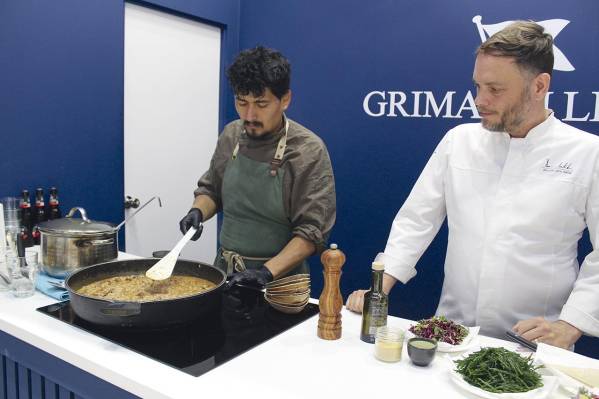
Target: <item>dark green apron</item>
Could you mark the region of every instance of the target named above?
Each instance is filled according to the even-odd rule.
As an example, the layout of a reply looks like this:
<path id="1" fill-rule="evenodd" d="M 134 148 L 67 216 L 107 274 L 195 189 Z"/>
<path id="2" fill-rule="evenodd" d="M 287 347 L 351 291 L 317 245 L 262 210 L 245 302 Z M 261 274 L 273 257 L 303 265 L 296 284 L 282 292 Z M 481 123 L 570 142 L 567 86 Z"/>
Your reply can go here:
<path id="1" fill-rule="evenodd" d="M 225 170 L 222 189 L 223 209 L 223 222 L 220 234 L 220 248 L 216 257 L 215 266 L 230 274 L 234 271 L 259 268 L 264 262 L 278 254 L 292 238 L 292 225 L 285 212 L 283 198 L 283 184 L 284 170 L 279 168 L 286 144 L 288 121 L 285 128 L 285 133 L 278 143 L 275 157 L 270 163 L 258 162 L 238 153 L 238 143 Z M 305 260 L 285 275 L 309 273 L 308 263 Z"/>

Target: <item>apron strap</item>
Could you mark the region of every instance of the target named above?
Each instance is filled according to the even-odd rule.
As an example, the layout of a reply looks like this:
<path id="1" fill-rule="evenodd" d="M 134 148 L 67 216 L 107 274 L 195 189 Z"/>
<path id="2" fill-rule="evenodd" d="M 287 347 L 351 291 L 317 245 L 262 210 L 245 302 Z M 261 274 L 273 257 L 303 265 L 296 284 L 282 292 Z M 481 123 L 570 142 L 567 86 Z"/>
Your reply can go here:
<path id="1" fill-rule="evenodd" d="M 270 163 L 271 167 L 270 170 L 270 175 L 274 177 L 277 175 L 277 171 L 281 164 L 286 147 L 287 134 L 289 125 L 288 119 L 285 119 L 285 130 L 277 145 L 277 147 L 273 158 Z M 237 142 L 232 154 L 232 159 L 236 159 L 239 149 L 239 142 Z"/>
<path id="2" fill-rule="evenodd" d="M 238 253 L 221 248 L 221 252 L 223 257 L 227 264 L 227 275 L 232 275 L 233 271 L 237 272 L 241 272 L 246 270 L 246 268 L 244 260 L 255 261 L 260 261 L 265 262 L 271 259 L 267 257 L 263 258 L 259 257 L 251 257 L 243 256 Z"/>
<path id="3" fill-rule="evenodd" d="M 274 177 L 277 175 L 277 171 L 281 164 L 286 147 L 286 143 L 287 135 L 289 124 L 288 119 L 286 119 L 285 127 L 285 131 L 278 143 L 276 151 L 274 156 L 270 163 L 271 166 L 270 171 L 270 175 Z"/>

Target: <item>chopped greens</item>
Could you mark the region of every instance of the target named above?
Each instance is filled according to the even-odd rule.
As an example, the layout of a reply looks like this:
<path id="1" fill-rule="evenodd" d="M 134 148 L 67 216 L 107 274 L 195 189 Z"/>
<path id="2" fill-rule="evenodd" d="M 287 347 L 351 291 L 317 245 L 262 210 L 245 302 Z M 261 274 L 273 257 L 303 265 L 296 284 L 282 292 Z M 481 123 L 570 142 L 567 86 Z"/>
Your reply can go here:
<path id="1" fill-rule="evenodd" d="M 448 320 L 443 316 L 439 316 L 428 319 L 419 320 L 416 325 L 411 326 L 408 330 L 416 335 L 424 338 L 433 339 L 439 342 L 445 342 L 454 345 L 459 345 L 468 334 L 468 329 L 465 327 L 450 320 Z"/>
<path id="2" fill-rule="evenodd" d="M 531 357 L 525 358 L 516 353 L 503 348 L 483 348 L 464 359 L 455 361 L 457 366 L 456 371 L 463 376 L 465 381 L 474 386 L 490 392 L 499 393 L 509 393 L 526 392 L 543 386 L 541 375 L 536 371 L 543 366 L 534 366 Z"/>

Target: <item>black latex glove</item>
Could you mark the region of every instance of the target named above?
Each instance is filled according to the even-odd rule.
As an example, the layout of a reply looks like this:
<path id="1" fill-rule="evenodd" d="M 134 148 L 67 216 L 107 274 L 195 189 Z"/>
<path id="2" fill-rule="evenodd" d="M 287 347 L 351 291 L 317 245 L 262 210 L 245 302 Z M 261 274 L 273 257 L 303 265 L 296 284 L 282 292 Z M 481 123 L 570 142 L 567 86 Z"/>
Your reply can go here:
<path id="1" fill-rule="evenodd" d="M 192 227 L 196 228 L 197 231 L 190 240 L 196 241 L 201 235 L 203 230 L 203 225 L 201 224 L 203 221 L 203 215 L 200 209 L 196 208 L 192 208 L 184 218 L 179 222 L 180 230 L 184 235 Z"/>
<path id="2" fill-rule="evenodd" d="M 235 285 L 240 284 L 253 286 L 261 288 L 264 288 L 267 283 L 273 281 L 273 276 L 269 269 L 263 265 L 258 269 L 246 270 L 242 272 L 236 273 L 233 275 L 227 284 L 227 289 L 229 289 Z"/>

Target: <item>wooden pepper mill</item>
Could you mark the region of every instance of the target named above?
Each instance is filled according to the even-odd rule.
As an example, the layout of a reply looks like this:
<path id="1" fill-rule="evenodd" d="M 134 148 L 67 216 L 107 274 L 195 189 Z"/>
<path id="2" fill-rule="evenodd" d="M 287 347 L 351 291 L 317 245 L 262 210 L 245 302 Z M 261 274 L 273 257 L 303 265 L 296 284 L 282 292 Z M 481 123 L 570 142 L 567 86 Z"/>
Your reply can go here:
<path id="1" fill-rule="evenodd" d="M 330 248 L 322 253 L 321 259 L 324 269 L 324 287 L 319 300 L 319 310 L 320 308 L 318 327 L 317 333 L 320 338 L 328 340 L 335 340 L 341 338 L 341 310 L 343 302 L 340 290 L 340 283 L 341 269 L 346 259 L 344 253 L 338 249 L 337 244 L 331 244 Z"/>

